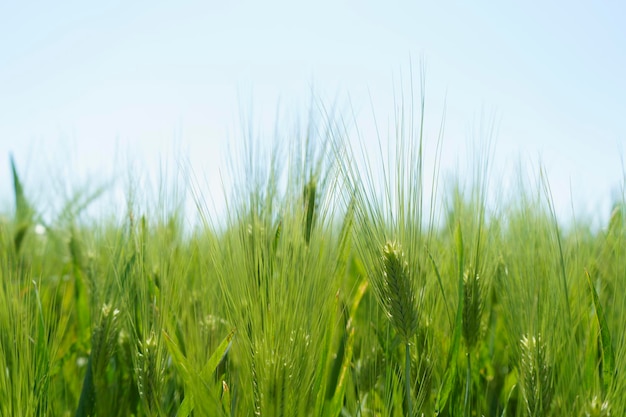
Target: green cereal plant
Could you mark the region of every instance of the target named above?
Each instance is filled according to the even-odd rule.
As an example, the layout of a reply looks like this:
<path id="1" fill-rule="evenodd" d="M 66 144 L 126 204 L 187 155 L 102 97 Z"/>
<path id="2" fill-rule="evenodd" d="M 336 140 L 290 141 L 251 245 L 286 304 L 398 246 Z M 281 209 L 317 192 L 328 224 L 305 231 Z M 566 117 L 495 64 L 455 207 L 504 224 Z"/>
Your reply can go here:
<path id="1" fill-rule="evenodd" d="M 474 269 L 469 269 L 464 273 L 463 284 L 463 301 L 462 332 L 468 351 L 471 351 L 476 345 L 480 337 L 481 329 L 481 321 L 484 304 L 483 283 L 478 273 Z"/>
<path id="2" fill-rule="evenodd" d="M 430 210 L 425 202 L 424 155 L 425 131 L 425 98 L 422 78 L 421 96 L 415 100 L 412 90 L 407 97 L 402 93 L 399 97 L 390 129 L 392 133 L 387 144 L 378 136 L 379 148 L 373 153 L 362 144 L 360 153 L 353 151 L 351 143 L 338 137 L 334 143 L 341 176 L 346 183 L 344 201 L 349 208 L 354 204 L 355 232 L 355 248 L 365 268 L 377 303 L 395 334 L 394 343 L 386 343 L 379 328 L 379 343 L 384 347 L 386 357 L 395 363 L 389 367 L 398 367 L 400 371 L 396 373 L 385 370 L 382 393 L 388 404 L 393 404 L 407 415 L 412 415 L 424 406 L 424 400 L 429 395 L 427 388 L 431 374 L 430 350 L 432 333 L 426 331 L 420 326 L 426 326 L 437 304 L 437 299 L 428 296 L 436 286 L 436 280 L 426 280 L 426 250 L 434 233 L 436 185 L 433 179 Z M 396 337 L 403 347 L 402 355 L 396 356 L 390 353 L 396 350 Z M 398 387 L 403 387 L 403 401 L 398 407 L 396 403 Z M 427 312 L 422 311 L 427 304 Z"/>
<path id="3" fill-rule="evenodd" d="M 467 364 L 466 385 L 464 407 L 466 413 L 469 414 L 469 401 L 471 382 L 472 377 L 471 370 L 471 360 L 472 352 L 479 340 L 481 332 L 481 323 L 484 304 L 484 297 L 483 284 L 478 273 L 475 269 L 471 268 L 465 272 L 463 278 L 462 322 L 462 335 L 466 345 L 467 349 L 466 355 L 467 359 Z"/>
<path id="4" fill-rule="evenodd" d="M 191 177 L 184 179 L 197 200 L 188 212 L 186 202 L 143 198 L 151 186 L 141 178 L 131 178 L 127 215 L 103 204 L 100 218 L 82 210 L 99 194 L 77 193 L 63 201 L 45 201 L 44 211 L 35 205 L 12 157 L 6 174 L 14 181 L 7 197 L 16 203 L 0 214 L 0 416 L 105 416 L 166 417 L 263 415 L 268 416 L 357 417 L 378 416 L 564 416 L 605 417 L 626 415 L 626 334 L 626 228 L 624 196 L 615 204 L 611 217 L 598 226 L 579 217 L 567 222 L 557 218 L 542 171 L 535 187 L 527 187 L 522 179 L 492 200 L 488 195 L 489 163 L 476 158 L 474 172 L 444 183 L 433 177 L 431 197 L 425 187 L 424 103 L 402 95 L 388 126 L 375 126 L 376 133 L 392 130 L 391 138 L 379 139 L 376 151 L 364 140 L 359 155 L 340 121 L 328 119 L 277 139 L 267 159 L 251 138 L 242 165 L 232 171 L 237 180 L 224 188 L 228 206 L 223 218 L 209 213 Z"/>
<path id="5" fill-rule="evenodd" d="M 396 242 L 389 241 L 384 246 L 382 252 L 382 265 L 381 300 L 387 315 L 390 319 L 392 324 L 405 343 L 409 344 L 417 328 L 418 320 L 418 314 L 416 306 L 416 296 L 409 271 L 409 267 L 404 253 L 400 244 Z"/>
<path id="6" fill-rule="evenodd" d="M 382 279 L 380 286 L 380 301 L 393 326 L 402 339 L 405 345 L 405 365 L 404 372 L 406 399 L 408 415 L 412 415 L 411 388 L 411 369 L 410 346 L 418 324 L 418 314 L 416 304 L 416 297 L 409 271 L 409 267 L 402 249 L 401 245 L 396 242 L 387 242 L 383 248 L 382 262 L 383 266 Z"/>

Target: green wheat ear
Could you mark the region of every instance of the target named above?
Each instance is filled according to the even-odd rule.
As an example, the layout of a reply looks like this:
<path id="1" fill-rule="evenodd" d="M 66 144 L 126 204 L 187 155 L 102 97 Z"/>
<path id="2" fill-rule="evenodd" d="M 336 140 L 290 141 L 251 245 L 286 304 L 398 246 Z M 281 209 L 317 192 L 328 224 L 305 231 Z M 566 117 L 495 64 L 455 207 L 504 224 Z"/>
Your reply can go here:
<path id="1" fill-rule="evenodd" d="M 546 354 L 546 346 L 540 335 L 530 337 L 525 334 L 520 341 L 521 349 L 521 359 L 520 368 L 523 392 L 526 405 L 529 416 L 542 416 L 549 410 L 552 400 L 553 393 L 552 366 Z"/>
<path id="2" fill-rule="evenodd" d="M 315 178 L 311 178 L 311 180 L 307 184 L 304 189 L 304 201 L 306 210 L 305 227 L 304 231 L 306 244 L 310 243 L 311 234 L 315 221 L 316 194 L 317 190 L 317 186 Z"/>
<path id="3" fill-rule="evenodd" d="M 611 417 L 611 408 L 610 404 L 607 400 L 603 401 L 595 395 L 585 409 L 585 417 Z"/>
<path id="4" fill-rule="evenodd" d="M 383 303 L 387 314 L 390 318 L 393 326 L 407 344 L 411 338 L 417 329 L 418 318 L 416 306 L 416 298 L 414 289 L 411 283 L 408 265 L 403 252 L 399 243 L 395 242 L 388 242 L 384 245 L 382 258 L 383 266 L 383 281 L 382 289 Z"/>
<path id="5" fill-rule="evenodd" d="M 481 331 L 481 319 L 484 305 L 483 298 L 483 291 L 482 282 L 477 272 L 473 270 L 465 271 L 463 279 L 463 297 L 462 335 L 467 345 L 469 351 L 475 346 L 479 339 Z"/>
<path id="6" fill-rule="evenodd" d="M 106 389 L 104 384 L 106 368 L 109 360 L 115 352 L 115 346 L 119 333 L 119 310 L 112 308 L 110 304 L 106 304 L 101 308 L 100 322 L 92 334 L 92 347 L 88 362 L 88 368 L 84 379 L 78 407 L 75 416 L 78 417 L 93 415 L 96 410 L 96 392 Z"/>
<path id="7" fill-rule="evenodd" d="M 163 381 L 163 374 L 159 363 L 158 340 L 155 332 L 151 331 L 148 337 L 139 343 L 137 355 L 138 362 L 137 371 L 137 380 L 140 398 L 142 399 L 147 409 L 156 413 L 159 409 L 160 398 L 159 393 L 161 392 L 160 388 Z"/>

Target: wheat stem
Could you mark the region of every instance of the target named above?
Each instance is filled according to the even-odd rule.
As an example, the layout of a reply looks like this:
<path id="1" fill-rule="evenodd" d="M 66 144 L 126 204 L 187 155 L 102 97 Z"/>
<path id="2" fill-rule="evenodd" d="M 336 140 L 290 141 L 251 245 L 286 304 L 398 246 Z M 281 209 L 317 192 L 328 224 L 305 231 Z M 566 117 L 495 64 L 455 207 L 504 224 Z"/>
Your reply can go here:
<path id="1" fill-rule="evenodd" d="M 465 416 L 469 416 L 471 414 L 470 412 L 469 399 L 470 395 L 471 377 L 471 356 L 469 351 L 466 356 L 467 356 L 467 362 L 466 383 L 464 403 L 464 412 Z"/>
<path id="2" fill-rule="evenodd" d="M 405 347 L 405 388 L 406 392 L 407 412 L 407 416 L 412 416 L 411 390 L 410 363 L 410 344 L 406 342 Z"/>

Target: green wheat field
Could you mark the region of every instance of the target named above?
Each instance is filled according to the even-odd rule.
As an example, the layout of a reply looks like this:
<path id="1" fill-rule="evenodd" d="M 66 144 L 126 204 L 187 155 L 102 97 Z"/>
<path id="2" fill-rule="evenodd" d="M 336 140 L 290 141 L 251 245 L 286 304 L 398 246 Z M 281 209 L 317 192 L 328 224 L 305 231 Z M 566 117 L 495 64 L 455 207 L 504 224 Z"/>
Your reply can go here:
<path id="1" fill-rule="evenodd" d="M 24 182 L 18 164 L 11 158 L 12 189 L 4 198 L 15 204 L 0 216 L 0 416 L 8 416 L 468 416 L 626 416 L 626 205 L 623 193 L 600 228 L 578 219 L 563 223 L 557 219 L 548 184 L 540 174 L 535 184 L 521 182 L 511 197 L 495 206 L 488 204 L 489 156 L 477 157 L 469 187 L 426 180 L 424 143 L 435 140 L 423 136 L 423 118 L 399 114 L 392 134 L 380 141 L 391 144 L 381 172 L 364 162 L 362 144 L 341 134 L 340 124 L 322 120 L 321 139 L 303 136 L 284 138 L 266 154 L 249 149 L 234 157 L 245 169 L 235 172 L 236 183 L 224 191 L 228 214 L 217 220 L 191 174 L 181 185 L 193 198 L 199 226 L 189 228 L 184 211 L 175 204 L 141 201 L 135 189 L 128 192 L 126 211 L 97 219 L 83 215 L 108 190 L 78 191 L 48 220 L 43 219 L 44 203 L 34 204 L 37 192 Z"/>

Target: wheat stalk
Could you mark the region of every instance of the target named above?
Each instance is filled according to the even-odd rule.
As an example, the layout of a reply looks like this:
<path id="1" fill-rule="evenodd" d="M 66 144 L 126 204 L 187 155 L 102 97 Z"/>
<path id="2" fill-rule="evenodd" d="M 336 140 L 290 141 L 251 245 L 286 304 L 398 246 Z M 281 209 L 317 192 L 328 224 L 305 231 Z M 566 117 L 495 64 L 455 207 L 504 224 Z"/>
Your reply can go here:
<path id="1" fill-rule="evenodd" d="M 483 291 L 482 282 L 478 274 L 474 268 L 464 272 L 463 281 L 462 335 L 467 347 L 467 363 L 466 382 L 464 407 L 467 416 L 470 412 L 469 402 L 471 383 L 471 354 L 480 337 L 481 331 L 481 321 L 484 303 L 483 300 Z"/>
<path id="2" fill-rule="evenodd" d="M 410 379 L 410 342 L 417 329 L 418 317 L 416 306 L 416 298 L 409 271 L 408 263 L 400 244 L 396 242 L 388 242 L 384 245 L 382 259 L 383 267 L 382 298 L 383 304 L 392 324 L 405 343 L 405 391 L 407 410 L 407 415 L 412 415 L 411 397 L 412 393 Z"/>

